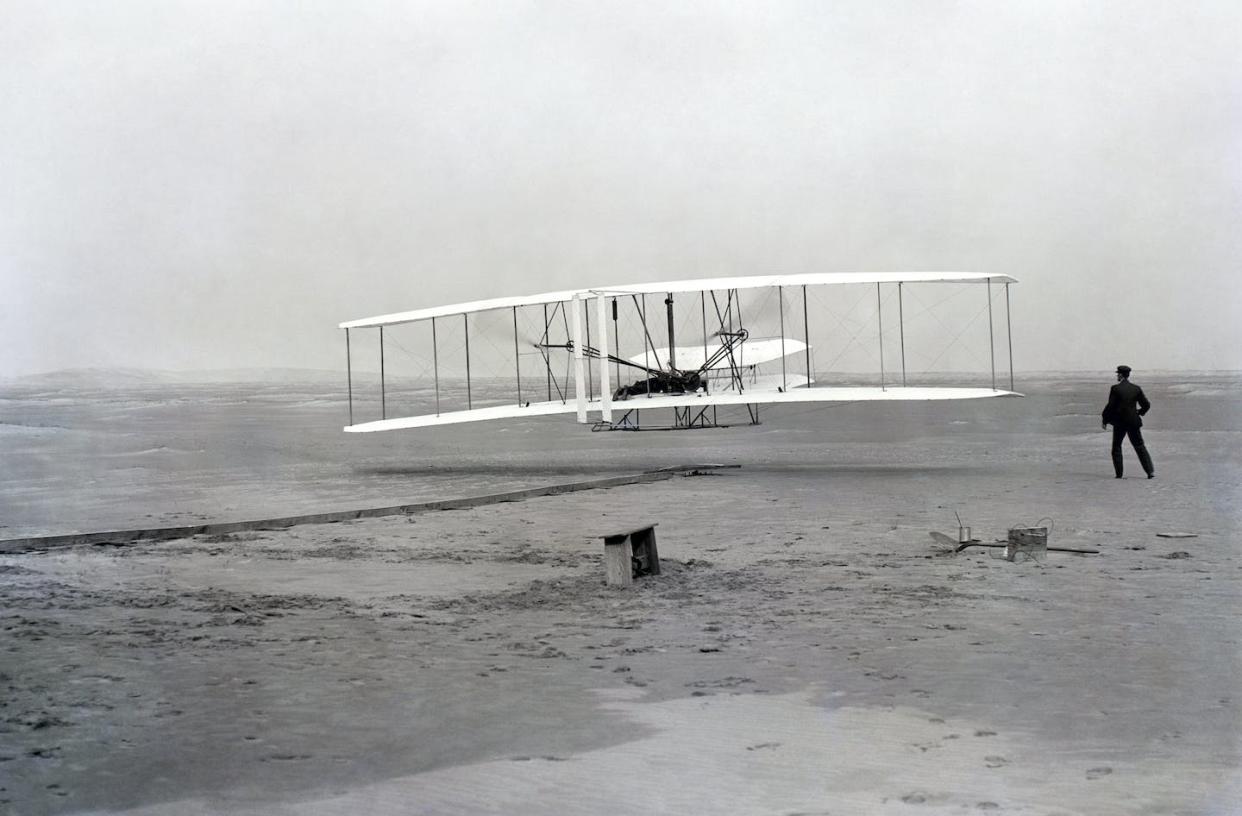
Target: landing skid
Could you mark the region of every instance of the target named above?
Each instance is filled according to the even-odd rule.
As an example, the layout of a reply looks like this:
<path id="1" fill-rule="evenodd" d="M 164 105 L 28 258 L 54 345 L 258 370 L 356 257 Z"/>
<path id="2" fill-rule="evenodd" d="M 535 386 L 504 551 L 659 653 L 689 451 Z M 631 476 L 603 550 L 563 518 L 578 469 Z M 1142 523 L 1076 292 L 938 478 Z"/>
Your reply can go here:
<path id="1" fill-rule="evenodd" d="M 669 431 L 720 428 L 727 428 L 732 426 L 718 422 L 716 407 L 712 406 L 705 408 L 674 408 L 674 422 L 670 425 L 640 425 L 640 409 L 626 410 L 618 420 L 611 422 L 601 420 L 593 423 L 592 432 L 605 431 Z M 755 404 L 746 405 L 750 420 L 746 425 L 760 425 L 759 406 Z"/>

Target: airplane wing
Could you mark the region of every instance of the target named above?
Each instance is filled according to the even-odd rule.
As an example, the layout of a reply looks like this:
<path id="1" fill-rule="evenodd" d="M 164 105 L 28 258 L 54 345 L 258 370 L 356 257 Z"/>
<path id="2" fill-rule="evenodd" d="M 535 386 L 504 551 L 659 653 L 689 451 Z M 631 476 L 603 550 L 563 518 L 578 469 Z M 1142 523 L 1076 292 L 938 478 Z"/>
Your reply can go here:
<path id="1" fill-rule="evenodd" d="M 900 388 L 827 387 L 823 388 L 805 388 L 784 392 L 767 389 L 754 391 L 686 394 L 657 394 L 631 397 L 627 400 L 612 402 L 612 411 L 622 411 L 757 405 L 958 400 L 1025 396 L 1017 392 L 992 390 L 984 388 L 920 387 Z M 575 403 L 554 401 L 519 406 L 507 405 L 451 412 L 440 415 L 426 415 L 374 421 L 348 426 L 344 430 L 351 433 L 363 433 L 428 427 L 491 420 L 512 420 L 575 413 Z M 588 412 L 602 411 L 602 400 L 588 401 Z"/>
<path id="2" fill-rule="evenodd" d="M 350 413 L 348 432 L 359 433 L 491 420 L 502 421 L 570 413 L 581 423 L 610 426 L 614 413 L 661 408 L 677 412 L 702 407 L 796 403 L 971 399 L 1015 395 L 1009 363 L 1010 388 L 997 388 L 991 284 L 1005 286 L 1006 336 L 1008 332 L 1008 285 L 1017 281 L 1006 275 L 966 272 L 892 272 L 888 273 L 817 273 L 649 282 L 480 300 L 392 313 L 339 323 L 345 331 Z M 898 329 L 904 330 L 901 302 L 903 284 L 970 283 L 986 285 L 993 387 L 905 387 L 905 337 L 901 337 L 901 388 L 890 384 L 884 369 L 885 326 L 881 287 L 896 289 Z M 821 386 L 812 361 L 807 287 L 868 283 L 876 289 L 871 301 L 880 325 L 870 330 L 872 339 L 879 335 L 880 387 Z M 423 400 L 413 415 L 390 417 L 387 408 L 384 328 L 429 323 L 434 402 Z M 379 330 L 379 420 L 356 422 L 350 331 Z M 495 391 L 481 397 L 478 357 L 507 348 L 511 351 L 508 396 L 499 405 Z M 464 355 L 464 399 L 440 400 L 450 378 L 441 347 L 446 329 L 461 333 Z M 780 323 L 777 336 L 749 336 L 756 323 L 754 302 L 748 302 L 744 319 L 739 290 L 772 289 L 752 295 L 759 304 L 779 302 Z M 631 309 L 629 320 L 637 320 L 641 331 L 627 341 L 622 355 L 618 310 Z M 674 293 L 696 292 L 693 318 L 674 315 Z M 648 317 L 645 296 L 665 294 L 666 318 Z M 787 288 L 800 288 L 798 315 L 789 315 Z M 522 337 L 521 321 L 537 323 L 536 338 Z M 850 327 L 850 343 L 866 333 L 865 327 Z M 668 331 L 668 344 L 657 348 L 652 340 Z M 499 338 L 496 327 L 511 325 L 511 337 Z M 952 328 L 955 343 L 962 333 L 954 324 Z M 690 342 L 674 343 L 675 332 Z M 490 324 L 490 337 L 480 326 Z"/>
<path id="3" fill-rule="evenodd" d="M 337 325 L 340 329 L 378 327 L 484 311 L 569 301 L 575 298 L 602 294 L 610 296 L 679 292 L 722 291 L 766 287 L 788 287 L 869 283 L 968 282 L 1017 283 L 1016 279 L 1006 275 L 964 272 L 893 272 L 889 273 L 815 273 L 688 280 L 617 285 L 578 290 L 568 290 L 523 296 L 498 298 L 440 306 L 347 321 Z"/>

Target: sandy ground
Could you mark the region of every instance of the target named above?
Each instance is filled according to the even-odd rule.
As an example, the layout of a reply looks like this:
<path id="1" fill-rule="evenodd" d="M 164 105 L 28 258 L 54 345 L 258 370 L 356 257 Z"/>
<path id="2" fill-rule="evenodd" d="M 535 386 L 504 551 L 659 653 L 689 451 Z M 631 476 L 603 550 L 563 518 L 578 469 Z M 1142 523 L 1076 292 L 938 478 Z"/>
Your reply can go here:
<path id="1" fill-rule="evenodd" d="M 993 437 L 839 451 L 835 462 L 744 467 L 711 475 L 456 511 L 125 547 L 91 547 L 0 558 L 4 610 L 0 626 L 0 801 L 11 813 L 272 814 L 410 813 L 1015 814 L 1232 814 L 1242 812 L 1239 616 L 1242 600 L 1236 505 L 1242 461 L 1212 433 L 1148 434 L 1161 470 L 1157 480 L 1111 478 L 1102 434 L 1010 439 L 1002 451 Z M 941 555 L 927 531 L 955 532 L 954 509 L 984 540 L 1051 516 L 1053 545 L 1099 548 L 1102 554 L 1010 563 L 983 549 Z M 640 521 L 656 521 L 664 572 L 627 589 L 604 587 L 600 534 Z"/>

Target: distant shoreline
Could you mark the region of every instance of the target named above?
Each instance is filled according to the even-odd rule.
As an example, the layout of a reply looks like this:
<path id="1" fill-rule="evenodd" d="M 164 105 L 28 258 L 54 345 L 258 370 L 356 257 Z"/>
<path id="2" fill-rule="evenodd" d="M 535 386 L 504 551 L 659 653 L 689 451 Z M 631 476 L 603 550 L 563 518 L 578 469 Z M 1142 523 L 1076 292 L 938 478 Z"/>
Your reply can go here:
<path id="1" fill-rule="evenodd" d="M 345 380 L 347 374 L 343 370 L 303 368 L 260 368 L 173 370 L 125 368 L 75 368 L 0 377 L 0 386 L 15 387 L 65 386 L 118 387 L 141 385 L 184 385 L 226 383 L 291 383 L 340 382 Z M 1016 380 L 1061 379 L 1072 380 L 1091 379 L 1108 380 L 1112 373 L 1109 369 L 1044 370 L 1014 370 Z M 1187 370 L 1165 369 L 1140 369 L 1134 379 L 1179 377 L 1188 378 L 1242 376 L 1242 369 L 1199 369 Z M 937 371 L 933 372 L 919 372 L 918 376 L 933 380 L 991 376 L 988 372 L 970 371 Z M 356 369 L 351 373 L 355 382 L 378 381 L 380 372 Z M 880 377 L 878 372 L 860 371 L 833 371 L 834 375 L 846 378 Z M 385 379 L 393 383 L 417 381 L 421 378 L 395 376 L 390 373 Z M 475 376 L 477 380 L 504 379 Z M 1008 376 L 1008 372 L 997 371 L 997 376 Z M 451 380 L 461 375 L 446 375 Z M 817 376 L 822 376 L 827 372 L 817 372 Z"/>

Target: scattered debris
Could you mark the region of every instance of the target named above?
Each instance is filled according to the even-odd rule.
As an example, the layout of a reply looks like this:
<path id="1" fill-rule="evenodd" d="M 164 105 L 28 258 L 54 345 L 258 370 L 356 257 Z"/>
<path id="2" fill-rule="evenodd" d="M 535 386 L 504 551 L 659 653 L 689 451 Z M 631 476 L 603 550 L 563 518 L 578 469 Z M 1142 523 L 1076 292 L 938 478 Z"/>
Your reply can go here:
<path id="1" fill-rule="evenodd" d="M 971 534 L 971 527 L 963 525 L 962 521 L 955 509 L 954 513 L 958 523 L 958 541 L 960 545 L 974 541 Z"/>
<path id="2" fill-rule="evenodd" d="M 972 543 L 980 543 L 978 539 L 973 539 L 967 542 L 959 542 L 947 535 L 936 531 L 930 531 L 929 534 L 936 543 L 945 549 L 946 554 L 957 552 Z"/>
<path id="3" fill-rule="evenodd" d="M 947 547 L 947 550 L 941 550 L 945 554 L 956 553 L 973 546 L 979 547 L 1000 548 L 1008 550 L 1010 544 L 1005 540 L 998 540 L 992 543 L 986 543 L 976 539 L 960 544 L 954 541 L 951 537 L 936 531 L 929 531 L 929 534 L 936 543 L 942 547 Z M 1053 552 L 1062 552 L 1080 554 L 1100 554 L 1098 549 L 1058 547 L 1047 546 L 1045 550 Z"/>
<path id="4" fill-rule="evenodd" d="M 1172 560 L 1185 559 L 1192 557 L 1190 553 L 1185 551 L 1175 551 L 1159 557 Z"/>
<path id="5" fill-rule="evenodd" d="M 1012 562 L 1019 554 L 1023 554 L 1030 558 L 1037 560 L 1046 556 L 1048 549 L 1047 543 L 1049 530 L 1047 527 L 1021 527 L 1009 529 L 1005 552 L 1005 558 Z"/>

